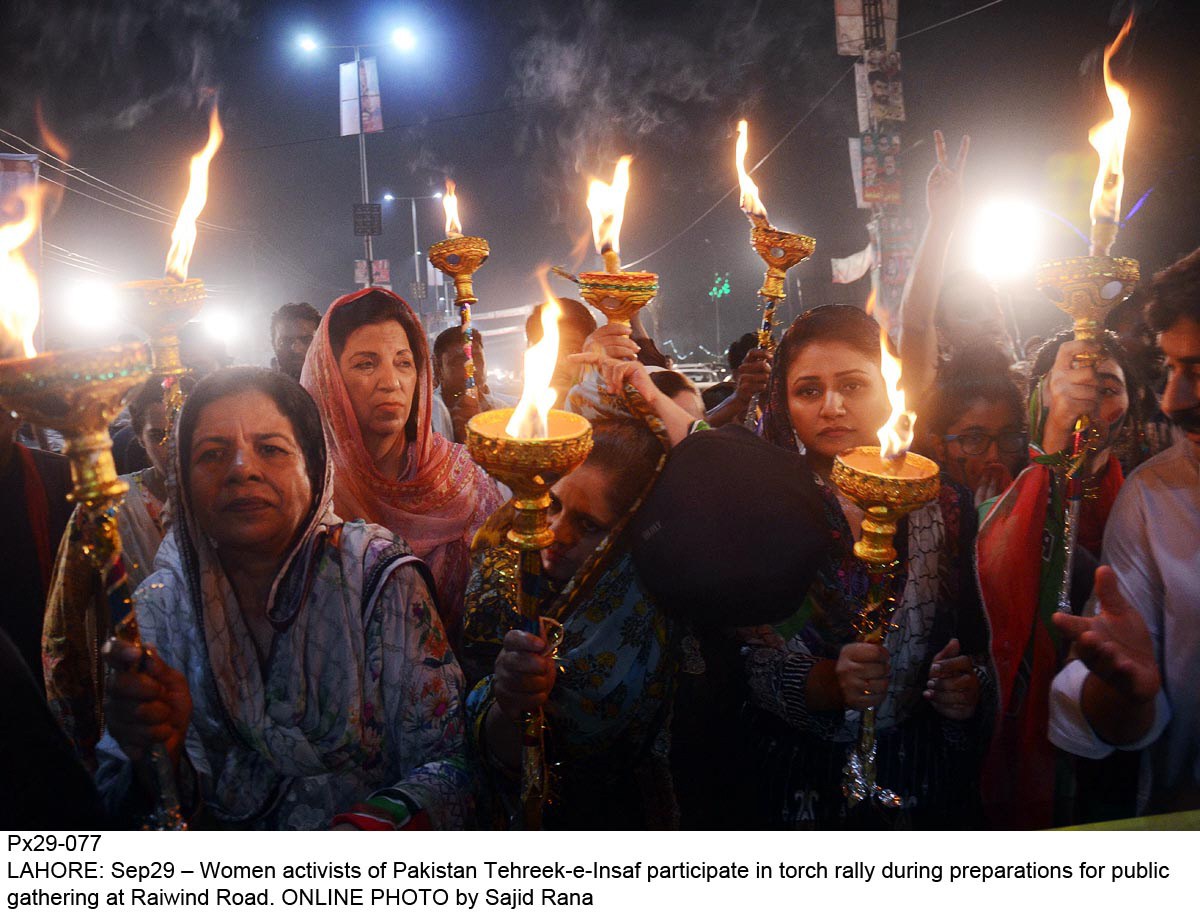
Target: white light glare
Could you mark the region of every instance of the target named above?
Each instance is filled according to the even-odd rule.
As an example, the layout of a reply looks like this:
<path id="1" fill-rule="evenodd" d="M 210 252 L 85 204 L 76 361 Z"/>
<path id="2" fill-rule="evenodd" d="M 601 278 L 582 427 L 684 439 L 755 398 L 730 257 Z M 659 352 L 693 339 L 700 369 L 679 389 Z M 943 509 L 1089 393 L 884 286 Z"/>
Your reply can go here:
<path id="1" fill-rule="evenodd" d="M 972 240 L 972 262 L 975 269 L 995 282 L 1018 278 L 1031 270 L 1035 261 L 1038 246 L 1039 216 L 1036 208 L 1027 201 L 992 201 L 979 212 Z"/>
<path id="2" fill-rule="evenodd" d="M 432 198 L 437 199 L 442 199 L 443 197 L 443 192 L 439 191 L 434 193 L 433 194 Z"/>
<path id="3" fill-rule="evenodd" d="M 312 52 L 318 49 L 318 45 L 315 39 L 309 35 L 302 35 L 299 38 L 297 43 L 301 50 L 308 52 Z"/>
<path id="4" fill-rule="evenodd" d="M 230 350 L 241 334 L 241 323 L 238 317 L 231 312 L 218 309 L 206 311 L 200 318 L 205 328 L 206 333 L 213 339 L 220 341 Z"/>
<path id="5" fill-rule="evenodd" d="M 395 196 L 391 193 L 385 193 L 383 196 L 383 201 L 390 202 L 394 201 Z"/>
<path id="6" fill-rule="evenodd" d="M 405 52 L 412 51 L 416 46 L 416 37 L 411 29 L 405 27 L 401 27 L 394 30 L 392 34 L 392 40 L 396 47 Z"/>
<path id="7" fill-rule="evenodd" d="M 86 280 L 75 283 L 66 294 L 66 312 L 72 324 L 79 329 L 94 332 L 109 330 L 115 326 L 118 320 L 118 296 L 114 287 L 100 280 Z"/>

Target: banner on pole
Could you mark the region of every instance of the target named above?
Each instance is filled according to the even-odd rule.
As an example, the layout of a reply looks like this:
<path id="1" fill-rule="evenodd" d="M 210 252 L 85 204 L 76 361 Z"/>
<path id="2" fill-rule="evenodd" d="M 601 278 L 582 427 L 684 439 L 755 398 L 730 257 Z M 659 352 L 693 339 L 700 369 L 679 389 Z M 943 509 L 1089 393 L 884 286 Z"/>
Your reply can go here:
<path id="1" fill-rule="evenodd" d="M 864 199 L 862 164 L 862 149 L 861 138 L 848 138 L 848 145 L 852 179 L 854 187 L 856 204 L 858 208 L 863 209 L 871 207 Z"/>
<path id="2" fill-rule="evenodd" d="M 379 82 L 376 59 L 372 57 L 360 60 L 356 69 L 355 62 L 342 63 L 339 68 L 341 132 L 342 136 L 358 134 L 361 128 L 364 133 L 379 132 L 383 130 Z"/>
<path id="3" fill-rule="evenodd" d="M 861 55 L 865 49 L 865 38 L 863 0 L 834 0 L 835 12 L 835 28 L 837 51 L 839 55 L 854 56 Z M 896 49 L 898 10 L 898 0 L 881 0 L 884 19 L 884 35 L 887 50 Z"/>
<path id="4" fill-rule="evenodd" d="M 891 318 L 898 318 L 904 286 L 912 263 L 914 248 L 914 230 L 912 220 L 903 216 L 898 209 L 889 209 L 879 216 L 878 223 L 878 233 L 880 245 L 881 281 L 879 288 L 879 303 Z"/>

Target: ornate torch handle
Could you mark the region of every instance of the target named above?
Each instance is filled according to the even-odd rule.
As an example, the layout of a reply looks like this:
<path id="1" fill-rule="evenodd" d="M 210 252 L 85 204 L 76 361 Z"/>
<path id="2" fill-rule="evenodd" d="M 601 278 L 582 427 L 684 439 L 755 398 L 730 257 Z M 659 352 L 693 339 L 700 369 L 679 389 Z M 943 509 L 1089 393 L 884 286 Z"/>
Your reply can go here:
<path id="1" fill-rule="evenodd" d="M 77 514 L 83 537 L 84 553 L 101 578 L 108 608 L 111 631 L 114 638 L 142 648 L 142 644 L 121 551 L 120 535 L 117 526 L 117 516 L 121 498 L 117 497 L 98 508 L 89 502 L 80 503 Z M 152 746 L 147 757 L 154 788 L 154 803 L 143 828 L 159 830 L 186 830 L 176 783 L 175 771 L 164 744 L 160 742 Z M 137 668 L 145 668 L 147 652 L 143 647 L 143 658 Z"/>

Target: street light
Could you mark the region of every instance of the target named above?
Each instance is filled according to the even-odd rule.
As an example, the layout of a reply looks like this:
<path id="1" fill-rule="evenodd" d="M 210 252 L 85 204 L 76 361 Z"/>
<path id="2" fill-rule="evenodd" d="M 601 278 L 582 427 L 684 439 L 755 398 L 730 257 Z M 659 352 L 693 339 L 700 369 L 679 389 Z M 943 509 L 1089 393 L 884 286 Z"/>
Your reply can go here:
<path id="1" fill-rule="evenodd" d="M 392 40 L 394 45 L 402 51 L 408 52 L 413 50 L 416 45 L 416 37 L 412 30 L 406 27 L 401 27 L 394 30 L 392 34 Z"/>
<path id="2" fill-rule="evenodd" d="M 382 197 L 384 202 L 405 201 L 410 202 L 414 243 L 414 296 L 416 297 L 418 313 L 422 313 L 423 299 L 420 295 L 420 280 L 421 268 L 416 205 L 416 201 L 431 200 L 438 200 L 443 197 L 443 193 L 439 191 L 430 195 L 422 196 L 397 196 L 390 192 L 385 193 Z"/>
<path id="3" fill-rule="evenodd" d="M 362 104 L 362 50 L 381 47 L 387 43 L 339 44 L 320 45 L 311 35 L 302 35 L 298 40 L 299 47 L 308 54 L 320 49 L 343 50 L 353 50 L 357 91 L 357 104 L 359 124 L 358 138 L 362 204 L 370 204 Z M 417 42 L 416 35 L 410 29 L 402 27 L 393 31 L 391 44 L 403 52 L 409 52 L 415 49 Z M 364 250 L 366 259 L 367 281 L 369 286 L 373 286 L 374 282 L 372 235 L 368 234 L 364 236 Z"/>

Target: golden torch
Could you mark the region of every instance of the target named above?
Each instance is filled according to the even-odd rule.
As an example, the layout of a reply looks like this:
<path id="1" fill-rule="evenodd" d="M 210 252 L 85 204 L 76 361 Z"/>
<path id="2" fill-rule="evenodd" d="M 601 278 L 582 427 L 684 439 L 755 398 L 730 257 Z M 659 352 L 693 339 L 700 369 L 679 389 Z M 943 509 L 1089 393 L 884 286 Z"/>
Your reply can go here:
<path id="1" fill-rule="evenodd" d="M 473 333 L 472 328 L 471 306 L 479 300 L 474 294 L 472 276 L 488 258 L 490 251 L 488 241 L 481 237 L 463 236 L 458 212 L 458 203 L 453 180 L 447 180 L 443 201 L 446 217 L 446 239 L 431 245 L 428 256 L 430 263 L 453 280 L 456 291 L 455 303 L 459 307 L 466 362 L 467 385 L 466 394 L 473 398 L 477 397 L 472 350 Z"/>
<path id="2" fill-rule="evenodd" d="M 121 499 L 129 487 L 117 477 L 108 427 L 123 405 L 129 391 L 149 378 L 150 352 L 143 344 L 37 354 L 32 340 L 40 312 L 37 280 L 20 251 L 39 226 L 41 200 L 38 189 L 22 196 L 23 218 L 0 229 L 0 356 L 22 355 L 0 360 L 0 407 L 36 425 L 58 430 L 63 436 L 74 489 L 67 498 L 79 504 L 76 523 L 84 537 L 84 553 L 98 573 L 106 593 L 113 634 L 128 643 L 141 644 L 124 569 L 117 523 Z M 155 805 L 147 821 L 148 828 L 184 829 L 172 767 L 163 745 L 154 746 L 149 757 L 156 786 Z"/>
<path id="3" fill-rule="evenodd" d="M 890 626 L 888 620 L 896 604 L 892 589 L 898 556 L 893 544 L 899 520 L 937 497 L 940 488 L 939 469 L 933 461 L 909 451 L 916 414 L 906 410 L 904 392 L 899 387 L 902 366 L 889 350 L 886 334 L 881 328 L 881 365 L 892 410 L 889 421 L 878 431 L 880 447 L 864 446 L 843 451 L 835 460 L 830 478 L 840 491 L 865 512 L 861 539 L 853 545 L 854 556 L 865 563 L 869 576 L 868 598 L 855 626 L 858 642 L 882 643 Z M 886 807 L 900 807 L 900 797 L 876 783 L 876 711 L 873 706 L 862 711 L 859 738 L 843 771 L 843 792 L 851 807 L 867 801 Z"/>
<path id="4" fill-rule="evenodd" d="M 173 231 L 163 279 L 140 280 L 126 283 L 123 313 L 127 320 L 141 329 L 149 336 L 154 359 L 153 373 L 162 376 L 167 399 L 169 418 L 172 428 L 183 401 L 181 378 L 187 371 L 180 353 L 180 331 L 201 308 L 205 295 L 204 280 L 188 277 L 188 270 L 197 235 L 196 223 L 207 201 L 209 164 L 223 141 L 223 132 L 215 104 L 209 119 L 209 136 L 204 148 L 191 159 L 189 187 Z"/>
<path id="5" fill-rule="evenodd" d="M 543 339 L 526 351 L 524 388 L 518 407 L 485 411 L 468 420 L 467 447 L 473 459 L 512 490 L 515 516 L 506 539 L 519 550 L 518 613 L 525 631 L 544 636 L 538 613 L 538 589 L 541 579 L 541 550 L 553 544 L 553 534 L 548 525 L 549 487 L 584 462 L 592 446 L 592 429 L 585 417 L 552 408 L 558 395 L 548 386 L 557 359 L 559 306 L 551 300 L 542 310 Z M 540 829 L 542 810 L 549 790 L 545 763 L 542 713 L 523 714 L 521 801 L 522 822 L 525 828 Z M 550 648 L 556 645 L 557 638 L 547 637 Z"/>
<path id="6" fill-rule="evenodd" d="M 655 297 L 658 289 L 657 273 L 624 271 L 620 267 L 620 232 L 629 185 L 631 157 L 623 155 L 617 163 L 611 185 L 595 179 L 590 183 L 587 204 L 591 217 L 595 247 L 605 263 L 603 272 L 582 272 L 577 278 L 582 298 L 605 315 L 610 322 L 629 325 L 634 315 Z"/>
<path id="7" fill-rule="evenodd" d="M 759 197 L 758 189 L 745 169 L 745 159 L 748 149 L 748 123 L 744 119 L 739 121 L 735 155 L 735 162 L 740 188 L 740 207 L 752 224 L 751 245 L 767 265 L 764 282 L 758 293 L 764 300 L 763 313 L 758 336 L 758 348 L 769 351 L 773 349 L 772 331 L 775 320 L 776 304 L 786 298 L 785 281 L 787 270 L 809 257 L 815 249 L 815 241 L 812 237 L 781 231 L 770 225 L 765 207 Z M 757 422 L 759 394 L 754 394 L 745 418 L 746 426 L 753 427 Z"/>
<path id="8" fill-rule="evenodd" d="M 1072 319 L 1075 339 L 1089 343 L 1089 350 L 1075 357 L 1075 366 L 1094 365 L 1103 357 L 1099 344 L 1107 315 L 1132 293 L 1141 276 L 1137 259 L 1109 256 L 1117 234 L 1124 181 L 1122 161 L 1132 112 L 1127 90 L 1112 78 L 1111 59 L 1132 28 L 1133 17 L 1131 13 L 1113 42 L 1106 47 L 1103 58 L 1103 78 L 1113 117 L 1095 126 L 1089 133 L 1089 141 L 1099 155 L 1099 166 L 1090 205 L 1091 225 L 1089 256 L 1048 261 L 1037 269 L 1036 286 L 1062 311 Z M 1097 435 L 1086 415 L 1077 420 L 1067 463 L 1060 473 L 1066 488 L 1067 510 L 1064 525 L 1065 561 L 1058 599 L 1059 610 L 1070 611 L 1070 579 L 1083 494 L 1084 470 L 1099 448 Z"/>

